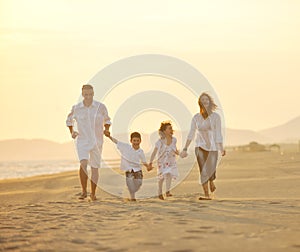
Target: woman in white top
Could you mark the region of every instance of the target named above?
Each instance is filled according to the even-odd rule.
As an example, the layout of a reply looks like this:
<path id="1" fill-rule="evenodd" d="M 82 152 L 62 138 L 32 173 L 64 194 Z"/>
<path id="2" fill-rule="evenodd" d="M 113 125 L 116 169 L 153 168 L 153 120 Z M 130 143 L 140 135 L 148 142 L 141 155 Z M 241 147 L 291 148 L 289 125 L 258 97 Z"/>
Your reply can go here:
<path id="1" fill-rule="evenodd" d="M 213 182 L 216 178 L 216 169 L 218 157 L 218 152 L 220 151 L 222 156 L 226 155 L 223 146 L 223 139 L 221 129 L 221 120 L 219 115 L 214 112 L 217 107 L 213 100 L 211 96 L 206 93 L 202 93 L 199 98 L 198 102 L 200 109 L 200 113 L 195 114 L 192 119 L 190 131 L 188 135 L 186 143 L 184 148 L 180 155 L 182 157 L 187 157 L 187 149 L 194 138 L 196 130 L 197 132 L 197 136 L 195 146 L 195 152 L 197 160 L 199 166 L 200 176 L 201 183 L 204 191 L 205 197 L 201 197 L 198 199 L 211 199 L 209 195 L 209 189 L 213 193 L 216 189 L 214 182 Z M 208 189 L 208 182 L 210 184 Z"/>
<path id="2" fill-rule="evenodd" d="M 179 153 L 176 146 L 177 140 L 173 135 L 173 131 L 172 126 L 170 122 L 162 122 L 159 131 L 159 135 L 162 137 L 155 143 L 155 147 L 152 153 L 150 160 L 150 166 L 152 169 L 152 163 L 157 153 L 158 153 L 158 169 L 157 167 L 158 175 L 158 194 L 159 199 L 164 200 L 162 190 L 163 182 L 166 178 L 166 196 L 169 197 L 173 195 L 170 192 L 172 178 L 175 179 L 178 177 L 178 171 L 176 163 L 176 157 Z"/>

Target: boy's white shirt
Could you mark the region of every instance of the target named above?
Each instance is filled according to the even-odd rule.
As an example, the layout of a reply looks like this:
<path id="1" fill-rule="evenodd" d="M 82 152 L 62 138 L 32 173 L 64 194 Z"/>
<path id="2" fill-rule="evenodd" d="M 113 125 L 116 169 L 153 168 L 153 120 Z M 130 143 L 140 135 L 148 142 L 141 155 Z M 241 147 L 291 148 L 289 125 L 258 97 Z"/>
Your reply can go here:
<path id="1" fill-rule="evenodd" d="M 142 164 L 147 162 L 146 161 L 144 151 L 140 148 L 136 150 L 129 144 L 118 141 L 117 144 L 117 148 L 120 150 L 121 154 L 121 170 L 125 171 L 129 171 L 133 170 L 135 172 L 142 170 Z"/>

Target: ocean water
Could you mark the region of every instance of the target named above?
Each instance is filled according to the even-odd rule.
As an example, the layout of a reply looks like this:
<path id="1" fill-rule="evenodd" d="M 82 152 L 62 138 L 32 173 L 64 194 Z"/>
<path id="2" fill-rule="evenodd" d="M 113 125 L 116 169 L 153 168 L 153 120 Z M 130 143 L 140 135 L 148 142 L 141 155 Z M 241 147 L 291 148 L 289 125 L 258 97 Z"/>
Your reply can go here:
<path id="1" fill-rule="evenodd" d="M 67 160 L 52 160 L 46 161 L 48 160 L 36 161 L 29 161 L 0 161 L 0 179 L 17 178 L 22 178 L 46 174 L 51 174 L 63 172 L 68 171 L 77 170 L 79 165 L 77 161 Z"/>
<path id="2" fill-rule="evenodd" d="M 79 169 L 79 162 L 76 160 L 51 160 L 31 161 L 25 160 L 27 161 L 0 161 L 0 179 L 18 178 L 22 178 L 35 176 L 39 175 L 52 174 L 64 172 L 69 171 L 74 171 Z M 120 161 L 119 159 L 113 159 L 102 162 L 102 168 L 115 168 L 119 167 Z"/>
<path id="3" fill-rule="evenodd" d="M 22 161 L 0 161 L 0 180 L 4 179 L 17 178 L 22 178 L 35 176 L 39 175 L 54 174 L 69 171 L 77 171 L 79 168 L 79 162 L 76 160 L 49 160 L 31 161 L 26 160 Z M 186 172 L 184 167 L 187 167 L 189 170 L 193 165 L 195 161 L 193 156 L 190 155 L 187 159 L 178 159 L 177 162 L 178 168 L 184 172 L 181 175 L 188 173 Z M 101 168 L 108 168 L 107 170 L 120 168 L 120 158 L 116 159 L 102 159 Z M 149 157 L 146 159 L 149 160 Z M 90 172 L 90 169 L 87 171 Z"/>

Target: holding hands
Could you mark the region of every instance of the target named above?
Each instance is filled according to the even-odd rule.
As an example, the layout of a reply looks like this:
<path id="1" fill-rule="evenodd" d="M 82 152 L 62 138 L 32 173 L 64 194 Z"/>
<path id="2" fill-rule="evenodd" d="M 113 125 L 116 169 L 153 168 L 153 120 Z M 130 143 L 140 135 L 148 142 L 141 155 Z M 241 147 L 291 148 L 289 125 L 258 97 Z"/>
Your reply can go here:
<path id="1" fill-rule="evenodd" d="M 181 158 L 184 158 L 188 156 L 187 150 L 185 147 L 183 150 L 179 155 Z"/>
<path id="2" fill-rule="evenodd" d="M 103 133 L 106 137 L 110 137 L 110 131 L 107 129 L 106 128 L 103 132 Z"/>
<path id="3" fill-rule="evenodd" d="M 147 167 L 147 171 L 151 171 L 154 167 L 153 168 L 152 163 L 149 163 Z"/>
<path id="4" fill-rule="evenodd" d="M 78 132 L 74 131 L 72 131 L 71 135 L 74 140 L 78 135 Z"/>

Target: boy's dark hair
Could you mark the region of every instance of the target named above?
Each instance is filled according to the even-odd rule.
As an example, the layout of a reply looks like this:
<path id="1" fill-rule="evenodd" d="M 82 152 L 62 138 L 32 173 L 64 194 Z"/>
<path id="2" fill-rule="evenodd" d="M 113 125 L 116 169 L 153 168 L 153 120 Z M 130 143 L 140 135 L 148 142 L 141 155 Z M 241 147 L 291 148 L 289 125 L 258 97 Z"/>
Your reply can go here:
<path id="1" fill-rule="evenodd" d="M 132 134 L 131 132 L 130 139 L 131 141 L 133 138 L 137 138 L 141 139 L 141 134 L 138 132 L 133 132 Z"/>
<path id="2" fill-rule="evenodd" d="M 86 84 L 82 86 L 82 91 L 85 90 L 89 89 L 93 89 L 93 86 L 89 84 Z"/>

